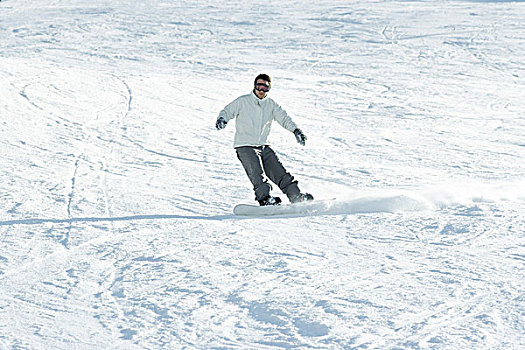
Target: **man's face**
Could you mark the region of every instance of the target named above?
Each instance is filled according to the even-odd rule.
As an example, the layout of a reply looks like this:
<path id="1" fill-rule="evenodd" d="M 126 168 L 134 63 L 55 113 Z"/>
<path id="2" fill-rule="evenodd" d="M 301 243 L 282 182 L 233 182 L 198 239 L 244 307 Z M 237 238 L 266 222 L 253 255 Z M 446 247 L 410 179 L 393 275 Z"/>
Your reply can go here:
<path id="1" fill-rule="evenodd" d="M 270 88 L 270 83 L 262 79 L 258 79 L 256 82 L 255 87 L 255 95 L 261 99 L 265 97 Z"/>

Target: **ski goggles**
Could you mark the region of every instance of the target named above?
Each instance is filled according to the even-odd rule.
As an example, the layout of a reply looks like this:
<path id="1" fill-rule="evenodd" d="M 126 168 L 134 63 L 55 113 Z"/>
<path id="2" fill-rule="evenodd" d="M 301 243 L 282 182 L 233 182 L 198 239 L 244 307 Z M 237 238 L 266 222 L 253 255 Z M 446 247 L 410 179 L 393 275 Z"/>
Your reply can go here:
<path id="1" fill-rule="evenodd" d="M 269 85 L 265 83 L 256 83 L 255 85 L 255 89 L 258 91 L 268 92 L 270 89 L 270 85 Z"/>

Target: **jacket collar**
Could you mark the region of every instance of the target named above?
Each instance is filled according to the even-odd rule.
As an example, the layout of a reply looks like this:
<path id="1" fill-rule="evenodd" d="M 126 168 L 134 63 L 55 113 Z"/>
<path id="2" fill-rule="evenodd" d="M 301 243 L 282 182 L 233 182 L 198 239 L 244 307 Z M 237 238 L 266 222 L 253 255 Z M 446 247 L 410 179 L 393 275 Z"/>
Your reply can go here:
<path id="1" fill-rule="evenodd" d="M 260 98 L 256 96 L 254 91 L 252 90 L 251 94 L 250 94 L 253 100 L 258 104 L 265 102 L 267 100 L 268 96 L 267 93 L 263 99 L 258 99 Z"/>

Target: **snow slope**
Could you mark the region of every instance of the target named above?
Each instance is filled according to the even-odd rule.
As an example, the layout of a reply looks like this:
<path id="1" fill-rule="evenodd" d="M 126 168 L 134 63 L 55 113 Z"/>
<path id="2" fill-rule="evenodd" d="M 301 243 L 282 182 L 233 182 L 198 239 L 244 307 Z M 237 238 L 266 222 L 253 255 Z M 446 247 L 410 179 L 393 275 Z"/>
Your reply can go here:
<path id="1" fill-rule="evenodd" d="M 6 0 L 0 6 L 0 349 L 519 349 L 525 347 L 525 210 L 525 67 L 525 3 L 500 1 L 299 1 L 231 2 L 150 0 L 140 1 Z M 232 149 L 233 125 L 219 132 L 213 128 L 217 113 L 230 101 L 250 90 L 254 76 L 264 71 L 275 79 L 270 95 L 284 107 L 308 136 L 307 147 L 300 147 L 290 133 L 275 125 L 270 139 L 285 165 L 300 182 L 301 188 L 321 199 L 338 198 L 333 204 L 311 216 L 243 218 L 232 215 L 233 205 L 254 200 L 250 185 Z"/>

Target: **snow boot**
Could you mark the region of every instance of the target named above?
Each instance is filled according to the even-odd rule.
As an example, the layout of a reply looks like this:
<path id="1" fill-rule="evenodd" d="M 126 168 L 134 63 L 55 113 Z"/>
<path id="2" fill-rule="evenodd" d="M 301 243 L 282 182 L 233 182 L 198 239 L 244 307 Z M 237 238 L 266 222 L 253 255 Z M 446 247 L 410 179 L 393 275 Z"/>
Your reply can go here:
<path id="1" fill-rule="evenodd" d="M 290 198 L 290 202 L 293 203 L 298 203 L 302 202 L 309 201 L 313 200 L 314 198 L 311 194 L 307 193 L 301 193 L 296 196 L 292 198 Z"/>
<path id="2" fill-rule="evenodd" d="M 260 205 L 260 206 L 279 205 L 280 205 L 281 201 L 282 200 L 278 197 L 276 197 L 268 196 L 258 201 Z"/>

